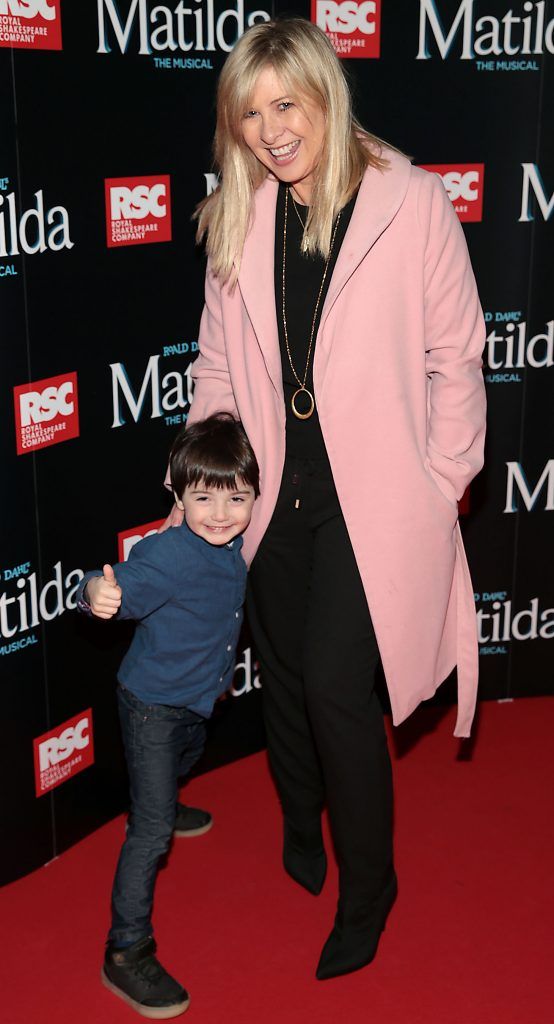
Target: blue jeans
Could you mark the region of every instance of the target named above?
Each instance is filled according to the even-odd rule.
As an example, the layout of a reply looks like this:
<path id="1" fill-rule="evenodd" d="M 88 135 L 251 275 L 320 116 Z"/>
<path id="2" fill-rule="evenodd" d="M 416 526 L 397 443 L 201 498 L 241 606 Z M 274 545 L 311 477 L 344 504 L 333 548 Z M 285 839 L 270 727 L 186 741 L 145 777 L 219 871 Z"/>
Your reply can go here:
<path id="1" fill-rule="evenodd" d="M 119 715 L 130 783 L 130 810 L 126 836 L 119 858 L 112 891 L 112 924 L 108 939 L 117 946 L 129 945 L 152 934 L 151 918 L 154 886 L 160 858 L 169 848 L 175 822 L 179 777 L 188 773 L 203 751 L 205 740 L 205 719 L 184 707 L 145 704 L 120 684 L 118 688 Z"/>

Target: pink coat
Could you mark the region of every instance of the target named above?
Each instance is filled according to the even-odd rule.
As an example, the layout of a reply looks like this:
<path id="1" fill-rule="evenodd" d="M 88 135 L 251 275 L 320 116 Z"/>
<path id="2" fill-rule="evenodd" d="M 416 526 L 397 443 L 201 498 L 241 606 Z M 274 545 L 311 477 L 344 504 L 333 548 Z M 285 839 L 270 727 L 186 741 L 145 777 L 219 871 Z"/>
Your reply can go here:
<path id="1" fill-rule="evenodd" d="M 458 716 L 454 736 L 468 736 L 475 708 L 478 671 L 478 648 L 473 591 L 457 519 L 457 501 L 482 465 L 485 424 L 485 397 L 481 366 L 485 327 L 463 233 L 439 177 L 412 166 L 403 156 L 387 151 L 391 166 L 385 173 L 368 168 L 334 271 L 322 313 L 314 360 L 314 387 L 319 416 L 340 502 L 360 571 L 381 654 L 395 725 L 403 721 L 458 665 Z M 245 536 L 244 556 L 250 563 L 269 523 L 276 502 L 285 455 L 285 418 L 274 292 L 274 232 L 277 183 L 268 178 L 255 194 L 253 223 L 244 247 L 238 285 L 232 292 L 207 269 L 205 305 L 199 339 L 200 354 L 192 369 L 196 387 L 190 419 L 194 421 L 221 409 L 239 414 L 259 460 L 262 492 Z"/>

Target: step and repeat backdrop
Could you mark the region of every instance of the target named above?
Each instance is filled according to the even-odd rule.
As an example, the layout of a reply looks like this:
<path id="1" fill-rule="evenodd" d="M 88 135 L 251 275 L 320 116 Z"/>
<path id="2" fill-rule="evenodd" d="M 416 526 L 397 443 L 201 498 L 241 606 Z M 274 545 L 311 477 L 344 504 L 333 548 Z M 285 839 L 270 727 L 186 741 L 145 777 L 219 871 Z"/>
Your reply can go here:
<path id="1" fill-rule="evenodd" d="M 170 508 L 162 483 L 170 443 L 187 416 L 203 293 L 204 260 L 195 246 L 191 212 L 216 183 L 211 162 L 215 88 L 219 69 L 239 36 L 252 24 L 281 14 L 311 17 L 331 38 L 352 83 L 358 116 L 367 127 L 440 175 L 466 232 L 487 322 L 485 375 L 490 409 L 486 468 L 463 499 L 462 523 L 474 581 L 480 645 L 482 698 L 505 700 L 553 692 L 554 604 L 551 539 L 554 507 L 554 434 L 553 425 L 554 299 L 552 228 L 554 220 L 554 2 L 509 0 L 316 0 L 284 4 L 260 0 L 167 0 L 0 0 L 0 229 L 2 528 L 0 567 L 0 661 L 3 713 L 1 883 L 44 864 L 124 807 L 126 782 L 114 701 L 116 669 L 129 637 L 128 624 L 89 622 L 75 612 L 75 589 L 85 569 L 126 557 L 133 544 L 158 527 Z M 263 747 L 258 666 L 246 634 L 238 651 L 233 687 L 217 706 L 203 770 Z"/>

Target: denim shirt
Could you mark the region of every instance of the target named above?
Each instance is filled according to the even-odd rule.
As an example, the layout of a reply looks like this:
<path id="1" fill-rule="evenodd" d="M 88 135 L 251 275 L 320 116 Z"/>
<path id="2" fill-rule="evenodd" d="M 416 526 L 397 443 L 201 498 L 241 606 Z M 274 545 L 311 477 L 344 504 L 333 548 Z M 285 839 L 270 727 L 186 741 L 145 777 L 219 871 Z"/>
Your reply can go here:
<path id="1" fill-rule="evenodd" d="M 185 524 L 143 539 L 132 547 L 128 561 L 113 565 L 116 579 L 122 590 L 122 603 L 116 618 L 136 620 L 136 633 L 118 671 L 118 680 L 144 703 L 186 707 L 205 717 L 210 715 L 216 698 L 230 685 L 234 669 L 236 647 L 240 630 L 247 572 L 241 553 L 242 536 L 221 547 L 210 544 L 194 533 Z M 91 578 L 102 574 L 102 570 L 93 570 L 84 576 L 76 594 L 78 607 L 84 612 L 91 611 L 83 596 L 86 585 Z"/>

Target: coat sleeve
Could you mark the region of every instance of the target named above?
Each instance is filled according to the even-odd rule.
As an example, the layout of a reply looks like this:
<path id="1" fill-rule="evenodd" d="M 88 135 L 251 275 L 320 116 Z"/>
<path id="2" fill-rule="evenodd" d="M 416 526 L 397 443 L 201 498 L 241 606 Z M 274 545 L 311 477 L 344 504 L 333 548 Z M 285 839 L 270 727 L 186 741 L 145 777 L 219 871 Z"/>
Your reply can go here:
<path id="1" fill-rule="evenodd" d="M 199 354 L 193 365 L 192 372 L 195 388 L 191 409 L 187 420 L 188 424 L 203 419 L 216 412 L 225 411 L 239 418 L 232 387 L 227 359 L 221 297 L 221 285 L 208 264 L 205 283 L 205 303 L 200 324 L 199 339 Z"/>
<path id="2" fill-rule="evenodd" d="M 428 467 L 438 486 L 451 501 L 460 500 L 467 486 L 483 466 L 486 404 L 482 365 L 482 354 L 486 335 L 484 321 L 464 234 L 452 205 L 439 178 L 432 174 L 430 186 L 432 192 L 425 260 L 425 341 L 428 384 L 428 418 L 427 455 Z"/>

